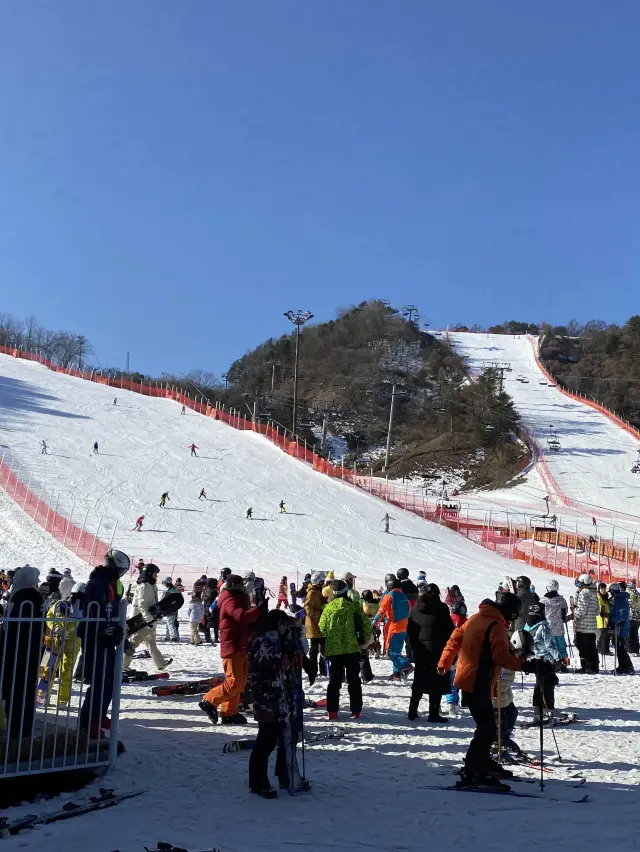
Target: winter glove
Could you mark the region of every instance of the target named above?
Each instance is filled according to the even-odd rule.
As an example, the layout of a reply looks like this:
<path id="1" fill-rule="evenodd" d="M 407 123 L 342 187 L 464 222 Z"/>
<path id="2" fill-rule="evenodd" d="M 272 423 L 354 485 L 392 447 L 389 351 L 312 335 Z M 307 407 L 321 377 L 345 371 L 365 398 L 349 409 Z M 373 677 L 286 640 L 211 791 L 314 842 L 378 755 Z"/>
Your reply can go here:
<path id="1" fill-rule="evenodd" d="M 541 670 L 541 661 L 536 659 L 525 661 L 522 664 L 522 671 L 527 674 L 538 674 Z"/>

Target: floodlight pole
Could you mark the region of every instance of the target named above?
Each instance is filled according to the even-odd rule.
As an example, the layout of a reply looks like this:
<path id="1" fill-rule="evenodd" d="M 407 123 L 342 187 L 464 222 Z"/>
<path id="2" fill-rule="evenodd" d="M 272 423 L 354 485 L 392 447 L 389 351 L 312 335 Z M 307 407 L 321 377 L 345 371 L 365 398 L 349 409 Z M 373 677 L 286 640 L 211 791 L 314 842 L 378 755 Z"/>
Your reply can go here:
<path id="1" fill-rule="evenodd" d="M 295 361 L 294 368 L 293 406 L 292 417 L 292 434 L 295 439 L 296 435 L 297 419 L 297 394 L 298 376 L 299 354 L 299 347 L 301 327 L 314 316 L 310 312 L 296 311 L 298 312 L 289 311 L 284 313 L 284 316 L 290 320 L 295 325 L 296 329 Z"/>

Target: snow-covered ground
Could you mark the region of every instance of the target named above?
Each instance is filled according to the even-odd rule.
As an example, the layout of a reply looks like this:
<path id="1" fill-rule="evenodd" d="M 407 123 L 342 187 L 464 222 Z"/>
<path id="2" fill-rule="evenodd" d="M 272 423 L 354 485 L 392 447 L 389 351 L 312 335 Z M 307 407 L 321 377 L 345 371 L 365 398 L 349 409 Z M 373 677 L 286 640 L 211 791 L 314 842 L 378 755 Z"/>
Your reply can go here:
<path id="1" fill-rule="evenodd" d="M 377 678 L 364 689 L 364 712 L 359 722 L 349 720 L 344 687 L 340 723 L 347 727 L 349 736 L 340 741 L 322 742 L 306 747 L 306 771 L 314 790 L 298 799 L 283 795 L 269 803 L 247 793 L 248 751 L 224 756 L 222 746 L 228 739 L 255 734 L 255 725 L 234 729 L 212 728 L 197 706 L 198 697 L 172 699 L 151 697 L 149 684 L 124 686 L 121 737 L 128 747 L 115 771 L 89 789 L 45 802 L 10 809 L 10 816 L 58 809 L 65 800 L 83 801 L 105 783 L 121 792 L 145 788 L 145 796 L 118 805 L 115 809 L 48 826 L 2 842 L 3 848 L 33 851 L 50 849 L 80 852 L 88 847 L 97 852 L 139 852 L 163 839 L 194 852 L 215 847 L 222 852 L 281 852 L 285 850 L 382 850 L 386 852 L 407 852 L 433 845 L 441 852 L 475 849 L 503 851 L 506 844 L 525 844 L 527 850 L 586 849 L 602 841 L 620 848 L 633 848 L 640 774 L 640 680 L 604 674 L 598 677 L 563 675 L 556 693 L 558 708 L 578 713 L 583 722 L 555 731 L 564 766 L 551 772 L 545 795 L 571 800 L 588 793 L 589 804 L 577 805 L 424 789 L 425 785 L 453 784 L 474 726 L 467 713 L 443 726 L 429 725 L 424 718 L 412 723 L 406 719 L 410 688 L 389 681 L 390 662 L 372 662 Z M 215 648 L 165 645 L 165 651 L 176 655 L 171 674 L 194 679 L 221 670 Z M 522 720 L 531 716 L 532 678 L 524 678 L 522 691 L 517 680 L 515 696 Z M 308 710 L 305 717 L 308 734 L 330 727 L 321 710 Z M 539 747 L 538 730 L 517 731 L 516 740 L 533 754 Z M 566 777 L 577 773 L 588 779 L 585 788 L 571 789 Z M 327 680 L 320 679 L 307 694 L 322 697 Z M 512 784 L 518 792 L 537 793 L 536 785 Z M 556 751 L 550 732 L 546 731 L 545 749 Z M 524 769 L 518 774 L 537 779 L 539 772 Z"/>
<path id="2" fill-rule="evenodd" d="M 380 584 L 385 572 L 404 566 L 415 572 L 422 567 L 429 577 L 445 586 L 455 581 L 460 564 L 474 566 L 466 583 L 474 603 L 481 599 L 502 574 L 521 570 L 442 527 L 401 511 L 393 512 L 392 535 L 382 534 L 385 504 L 346 485 L 319 474 L 254 433 L 239 431 L 190 411 L 183 417 L 178 404 L 119 391 L 117 407 L 113 405 L 114 389 L 53 372 L 37 364 L 0 356 L 0 442 L 23 480 L 67 516 L 74 508 L 73 521 L 95 531 L 99 522 L 101 538 L 108 542 L 115 528 L 114 545 L 135 557 L 150 558 L 166 567 L 177 563 L 183 580 L 191 576 L 184 566 L 219 571 L 225 565 L 241 572 L 252 568 L 275 585 L 283 574 L 295 581 L 314 569 L 354 573 L 360 588 Z M 143 533 L 131 531 L 138 514 L 146 514 Z M 167 509 L 157 506 L 162 491 L 171 492 Z M 191 459 L 187 446 L 195 441 L 200 457 Z M 49 446 L 49 455 L 41 455 L 39 443 L 44 438 Z M 208 501 L 197 499 L 201 487 L 206 486 Z M 245 520 L 246 507 L 253 506 L 254 520 Z M 287 515 L 278 512 L 281 498 L 287 503 Z M 100 446 L 99 456 L 92 453 L 96 439 Z"/>
<path id="3" fill-rule="evenodd" d="M 216 847 L 221 852 L 269 852 L 277 850 L 415 850 L 431 843 L 441 852 L 469 849 L 500 850 L 516 841 L 534 850 L 586 848 L 598 843 L 633 845 L 640 758 L 640 684 L 630 677 L 562 675 L 556 706 L 578 713 L 583 722 L 556 731 L 565 767 L 554 770 L 547 793 L 565 800 L 588 792 L 592 804 L 580 805 L 427 790 L 425 784 L 452 784 L 474 726 L 468 715 L 440 727 L 406 720 L 409 688 L 389 680 L 390 662 L 373 662 L 377 678 L 366 688 L 364 717 L 353 723 L 342 713 L 350 735 L 339 742 L 311 744 L 306 751 L 307 773 L 314 786 L 308 796 L 265 802 L 247 791 L 247 753 L 222 755 L 225 740 L 255 732 L 255 724 L 243 729 L 212 728 L 197 707 L 198 698 L 162 699 L 151 697 L 149 684 L 124 686 L 121 737 L 127 748 L 114 772 L 94 785 L 147 791 L 143 797 L 119 804 L 115 809 L 80 817 L 1 842 L 9 849 L 112 852 L 138 852 L 162 839 L 194 851 Z M 458 582 L 472 611 L 483 597 L 492 595 L 500 576 L 528 571 L 539 590 L 550 575 L 504 559 L 439 526 L 394 509 L 391 536 L 382 532 L 383 503 L 312 471 L 262 439 L 190 413 L 182 417 L 176 404 L 121 392 L 114 407 L 112 390 L 53 373 L 39 366 L 0 357 L 0 441 L 24 479 L 58 497 L 59 511 L 70 511 L 75 499 L 74 522 L 90 509 L 87 524 L 97 524 L 101 514 L 104 538 L 116 528 L 115 544 L 133 555 L 153 556 L 159 562 L 211 566 L 211 574 L 227 563 L 236 570 L 258 569 L 272 585 L 285 572 L 291 579 L 315 568 L 353 571 L 361 588 L 381 584 L 384 573 L 406 565 L 414 575 L 421 568 L 442 587 Z M 27 560 L 43 568 L 60 567 L 74 561 L 7 498 L 0 495 L 0 565 L 12 567 Z M 172 679 L 198 678 L 220 671 L 217 649 L 164 646 L 176 658 L 170 668 Z M 86 800 L 91 790 L 11 810 L 10 816 L 58 809 L 63 799 Z M 526 678 L 515 696 L 523 718 L 530 712 L 533 679 Z M 322 711 L 311 710 L 305 716 L 309 733 L 328 726 Z M 584 790 L 568 789 L 565 776 L 578 772 L 589 780 Z M 516 737 L 531 752 L 538 747 L 538 732 L 522 731 Z M 144 511 L 148 533 L 132 534 L 133 519 Z M 170 490 L 170 510 L 158 509 L 160 492 Z M 308 694 L 321 697 L 327 681 L 319 680 Z M 195 440 L 201 457 L 191 460 L 186 446 Z M 39 455 L 39 440 L 47 440 L 53 455 Z M 286 500 L 290 515 L 278 515 L 278 500 Z M 210 499 L 206 505 L 196 497 L 203 484 Z M 254 506 L 255 522 L 243 519 L 248 505 Z M 517 791 L 535 793 L 534 785 L 513 785 Z M 570 581 L 560 580 L 565 596 L 572 592 Z M 100 441 L 100 456 L 92 456 L 93 440 Z M 597 479 L 588 482 L 596 497 Z"/>

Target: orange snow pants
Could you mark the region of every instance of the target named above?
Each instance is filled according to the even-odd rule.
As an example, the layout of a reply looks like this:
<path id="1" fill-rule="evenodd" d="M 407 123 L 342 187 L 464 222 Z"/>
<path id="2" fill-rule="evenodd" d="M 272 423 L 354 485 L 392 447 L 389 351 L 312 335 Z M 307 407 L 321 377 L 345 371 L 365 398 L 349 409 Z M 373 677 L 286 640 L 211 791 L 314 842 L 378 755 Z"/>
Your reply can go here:
<path id="1" fill-rule="evenodd" d="M 222 717 L 233 716 L 237 714 L 241 695 L 246 686 L 247 678 L 247 651 L 235 653 L 230 657 L 222 659 L 223 667 L 226 680 L 221 684 L 213 688 L 204 695 L 204 699 L 219 708 Z"/>

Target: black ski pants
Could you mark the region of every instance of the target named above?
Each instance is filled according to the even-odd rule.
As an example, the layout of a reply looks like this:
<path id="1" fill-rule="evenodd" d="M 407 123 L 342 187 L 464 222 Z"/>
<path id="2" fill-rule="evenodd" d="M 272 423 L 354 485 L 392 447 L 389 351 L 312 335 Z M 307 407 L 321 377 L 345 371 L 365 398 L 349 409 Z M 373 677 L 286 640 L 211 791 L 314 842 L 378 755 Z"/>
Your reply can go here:
<path id="1" fill-rule="evenodd" d="M 360 656 L 360 666 L 361 678 L 365 683 L 369 683 L 374 677 L 371 667 L 369 653 L 368 649 L 362 649 Z"/>
<path id="2" fill-rule="evenodd" d="M 486 771 L 490 763 L 491 746 L 497 738 L 497 724 L 489 690 L 480 694 L 463 692 L 463 704 L 468 707 L 476 724 L 476 728 L 465 758 L 465 768 L 468 774 L 482 774 Z"/>
<path id="3" fill-rule="evenodd" d="M 640 652 L 640 643 L 639 634 L 640 622 L 635 620 L 630 620 L 630 627 L 629 636 L 626 642 L 626 646 L 628 653 L 637 654 Z"/>
<path id="4" fill-rule="evenodd" d="M 580 658 L 582 672 L 588 672 L 599 673 L 599 660 L 598 651 L 596 645 L 596 638 L 595 633 L 588 633 L 576 632 L 575 637 L 575 642 Z"/>
<path id="5" fill-rule="evenodd" d="M 325 642 L 324 638 L 311 638 L 309 641 L 309 659 L 313 667 L 314 674 L 313 681 L 319 674 L 326 675 L 326 666 L 323 654 L 324 650 Z"/>
<path id="6" fill-rule="evenodd" d="M 249 788 L 253 791 L 261 791 L 270 786 L 268 774 L 268 761 L 273 750 L 277 747 L 275 774 L 281 784 L 288 786 L 288 775 L 282 725 L 278 722 L 259 722 L 257 737 L 252 749 L 249 761 Z"/>
<path id="7" fill-rule="evenodd" d="M 533 694 L 533 707 L 541 709 L 544 714 L 545 710 L 555 710 L 555 687 L 559 682 L 555 673 L 551 671 L 538 674 Z"/>
<path id="8" fill-rule="evenodd" d="M 621 671 L 633 671 L 634 668 L 628 652 L 625 646 L 625 641 L 618 635 L 616 640 L 617 660 L 617 668 Z"/>
<path id="9" fill-rule="evenodd" d="M 362 688 L 360 676 L 360 652 L 338 655 L 329 657 L 330 673 L 329 682 L 327 688 L 327 712 L 337 712 L 339 708 L 340 691 L 346 673 L 351 713 L 360 713 L 362 709 Z"/>

